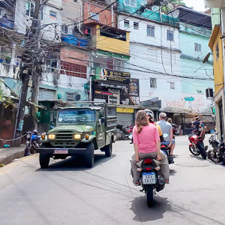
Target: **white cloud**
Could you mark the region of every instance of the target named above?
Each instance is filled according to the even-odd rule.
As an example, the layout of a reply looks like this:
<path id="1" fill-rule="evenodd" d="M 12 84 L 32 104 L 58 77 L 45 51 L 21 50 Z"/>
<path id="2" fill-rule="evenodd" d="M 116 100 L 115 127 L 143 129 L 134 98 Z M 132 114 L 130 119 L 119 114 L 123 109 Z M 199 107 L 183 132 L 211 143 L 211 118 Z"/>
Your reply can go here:
<path id="1" fill-rule="evenodd" d="M 193 10 L 204 11 L 205 9 L 205 5 L 204 0 L 184 0 L 184 1 L 188 7 L 192 7 L 195 9 Z"/>

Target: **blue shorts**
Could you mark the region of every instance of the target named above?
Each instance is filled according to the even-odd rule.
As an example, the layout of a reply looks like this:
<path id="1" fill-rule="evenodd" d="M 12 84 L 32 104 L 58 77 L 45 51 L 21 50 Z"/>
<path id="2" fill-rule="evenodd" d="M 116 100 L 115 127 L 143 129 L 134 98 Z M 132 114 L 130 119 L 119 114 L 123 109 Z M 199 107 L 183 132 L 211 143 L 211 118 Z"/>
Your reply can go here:
<path id="1" fill-rule="evenodd" d="M 170 141 L 163 141 L 165 142 L 161 142 L 161 144 L 165 145 L 169 145 L 170 143 Z M 175 140 L 173 138 L 172 143 L 173 144 L 175 144 Z"/>

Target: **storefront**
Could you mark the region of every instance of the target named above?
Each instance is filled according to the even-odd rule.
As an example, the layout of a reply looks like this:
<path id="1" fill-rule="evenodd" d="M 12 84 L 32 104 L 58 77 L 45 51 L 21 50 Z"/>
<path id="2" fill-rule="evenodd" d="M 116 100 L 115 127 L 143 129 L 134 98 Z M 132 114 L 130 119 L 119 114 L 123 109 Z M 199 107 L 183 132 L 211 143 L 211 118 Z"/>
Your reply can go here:
<path id="1" fill-rule="evenodd" d="M 123 72 L 106 69 L 101 69 L 100 75 L 93 82 L 93 86 L 92 91 L 93 101 L 103 101 L 107 103 L 118 104 L 130 105 L 134 105 L 137 101 L 136 102 L 136 98 L 139 98 L 139 80 L 137 79 L 130 78 L 130 73 Z"/>

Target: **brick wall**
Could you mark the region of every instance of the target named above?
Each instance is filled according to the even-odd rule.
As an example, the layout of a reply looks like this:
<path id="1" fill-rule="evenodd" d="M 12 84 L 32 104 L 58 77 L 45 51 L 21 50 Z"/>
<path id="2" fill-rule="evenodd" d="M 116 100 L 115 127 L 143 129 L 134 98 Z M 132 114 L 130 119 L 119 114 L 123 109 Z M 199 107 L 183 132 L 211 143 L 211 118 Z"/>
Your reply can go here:
<path id="1" fill-rule="evenodd" d="M 97 6 L 96 3 L 91 4 L 90 2 L 84 2 L 84 20 L 85 20 L 84 23 L 85 24 L 92 22 L 98 22 L 102 24 L 111 26 L 116 27 L 117 22 L 116 21 L 116 12 L 114 12 L 114 24 L 112 24 L 112 17 L 111 10 L 109 9 L 105 10 L 99 14 L 98 13 L 99 21 L 94 20 L 90 19 L 86 20 L 91 16 L 90 12 L 97 13 L 106 7 L 107 6 L 103 4 L 102 6 L 100 5 Z"/>
<path id="2" fill-rule="evenodd" d="M 67 74 L 66 75 L 78 77 L 83 78 L 87 78 L 87 66 L 79 65 L 74 63 L 63 61 L 61 61 L 61 72 L 59 73 L 63 74 Z"/>

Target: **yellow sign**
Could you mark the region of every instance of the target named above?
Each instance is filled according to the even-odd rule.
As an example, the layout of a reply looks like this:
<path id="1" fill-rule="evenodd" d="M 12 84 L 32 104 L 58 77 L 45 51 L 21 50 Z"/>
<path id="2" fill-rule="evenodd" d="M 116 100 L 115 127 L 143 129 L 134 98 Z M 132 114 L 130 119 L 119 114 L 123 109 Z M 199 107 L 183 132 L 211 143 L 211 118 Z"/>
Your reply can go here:
<path id="1" fill-rule="evenodd" d="M 124 108 L 117 108 L 117 112 L 122 113 L 134 113 L 134 109 Z"/>

